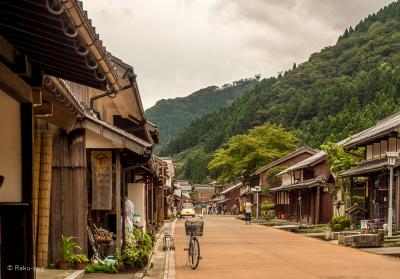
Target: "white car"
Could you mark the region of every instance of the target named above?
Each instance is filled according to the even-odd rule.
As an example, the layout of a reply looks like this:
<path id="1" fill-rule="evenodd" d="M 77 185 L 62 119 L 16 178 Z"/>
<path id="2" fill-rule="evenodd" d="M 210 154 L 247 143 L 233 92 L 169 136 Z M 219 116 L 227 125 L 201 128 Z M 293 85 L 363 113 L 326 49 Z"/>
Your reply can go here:
<path id="1" fill-rule="evenodd" d="M 194 207 L 192 203 L 183 203 L 181 209 L 180 213 L 179 214 L 180 217 L 184 217 L 188 216 L 195 217 L 195 212 Z"/>

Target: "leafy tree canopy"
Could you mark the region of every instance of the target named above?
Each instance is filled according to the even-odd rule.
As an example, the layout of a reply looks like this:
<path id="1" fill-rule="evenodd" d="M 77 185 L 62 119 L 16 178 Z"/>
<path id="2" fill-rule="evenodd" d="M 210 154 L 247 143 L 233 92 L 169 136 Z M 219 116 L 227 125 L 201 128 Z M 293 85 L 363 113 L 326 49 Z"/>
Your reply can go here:
<path id="1" fill-rule="evenodd" d="M 327 142 L 320 147 L 327 153 L 328 161 L 328 165 L 331 172 L 336 178 L 343 172 L 348 170 L 355 166 L 359 163 L 360 159 L 357 160 L 357 155 L 361 159 L 361 154 L 357 154 L 355 156 L 351 154 L 345 152 L 342 145 L 332 142 Z M 360 153 L 363 151 L 358 151 Z"/>
<path id="2" fill-rule="evenodd" d="M 216 174 L 218 183 L 223 183 L 236 181 L 240 181 L 246 184 L 250 179 L 250 175 L 257 169 L 264 165 L 272 162 L 284 156 L 297 147 L 299 140 L 292 134 L 288 132 L 283 128 L 276 125 L 267 124 L 250 129 L 248 134 L 235 136 L 230 138 L 226 146 L 216 150 L 208 167 L 212 174 Z"/>

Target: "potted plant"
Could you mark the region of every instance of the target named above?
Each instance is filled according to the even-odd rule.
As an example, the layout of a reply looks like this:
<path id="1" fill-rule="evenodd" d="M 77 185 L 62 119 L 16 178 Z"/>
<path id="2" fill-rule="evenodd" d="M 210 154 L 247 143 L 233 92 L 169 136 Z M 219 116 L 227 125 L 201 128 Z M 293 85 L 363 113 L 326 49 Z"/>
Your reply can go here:
<path id="1" fill-rule="evenodd" d="M 85 269 L 86 266 L 89 261 L 89 260 L 85 254 L 75 254 L 71 256 L 70 261 L 74 262 L 75 264 L 76 269 L 81 270 Z"/>
<path id="2" fill-rule="evenodd" d="M 75 237 L 71 236 L 67 237 L 63 235 L 61 237 L 61 258 L 58 262 L 58 265 L 59 269 L 68 269 L 72 254 L 73 254 L 73 249 L 78 248 L 80 249 L 79 245 L 73 240 L 77 237 Z"/>

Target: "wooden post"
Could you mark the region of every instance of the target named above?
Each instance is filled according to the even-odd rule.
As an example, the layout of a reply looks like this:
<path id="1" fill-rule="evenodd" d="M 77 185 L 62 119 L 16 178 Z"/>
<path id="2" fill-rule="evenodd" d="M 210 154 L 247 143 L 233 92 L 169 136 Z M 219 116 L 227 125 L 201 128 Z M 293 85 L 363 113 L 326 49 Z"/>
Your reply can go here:
<path id="1" fill-rule="evenodd" d="M 39 199 L 38 203 L 39 207 L 38 227 L 37 260 L 37 265 L 40 267 L 46 267 L 48 263 L 48 251 L 49 229 L 49 216 L 50 210 L 51 188 L 52 164 L 52 133 L 48 131 L 42 133 L 41 142 L 41 153 L 40 176 L 40 180 Z"/>
<path id="2" fill-rule="evenodd" d="M 307 223 L 310 223 L 310 189 L 307 188 L 306 191 L 306 205 L 307 219 Z"/>
<path id="3" fill-rule="evenodd" d="M 40 179 L 40 168 L 41 146 L 41 134 L 40 130 L 36 129 L 34 133 L 34 199 L 33 203 L 34 207 L 34 225 L 33 229 L 34 235 L 34 250 L 36 254 L 37 233 L 38 223 L 38 207 Z"/>
<path id="4" fill-rule="evenodd" d="M 124 197 L 123 195 L 121 199 L 121 171 L 120 152 L 116 150 L 116 165 L 115 170 L 116 176 L 115 174 L 116 180 L 116 222 L 117 230 L 116 228 L 117 238 L 117 245 L 119 249 L 121 245 L 122 233 L 121 211 L 121 202 L 124 203 Z"/>
<path id="5" fill-rule="evenodd" d="M 395 214 L 396 232 L 399 231 L 400 231 L 400 175 L 399 177 L 400 173 L 398 169 L 397 171 L 396 181 L 395 194 L 395 207 L 394 205 L 395 210 Z"/>
<path id="6" fill-rule="evenodd" d="M 315 213 L 315 196 L 314 191 L 311 191 L 310 200 L 311 218 L 311 222 L 314 224 L 316 224 Z"/>
<path id="7" fill-rule="evenodd" d="M 165 179 L 161 189 L 161 222 L 164 223 L 165 215 L 165 202 L 164 198 L 165 199 L 164 193 Z"/>
<path id="8" fill-rule="evenodd" d="M 315 216 L 315 224 L 319 224 L 320 222 L 320 188 L 321 187 L 317 186 L 316 196 L 316 200 L 315 211 L 316 209 Z"/>

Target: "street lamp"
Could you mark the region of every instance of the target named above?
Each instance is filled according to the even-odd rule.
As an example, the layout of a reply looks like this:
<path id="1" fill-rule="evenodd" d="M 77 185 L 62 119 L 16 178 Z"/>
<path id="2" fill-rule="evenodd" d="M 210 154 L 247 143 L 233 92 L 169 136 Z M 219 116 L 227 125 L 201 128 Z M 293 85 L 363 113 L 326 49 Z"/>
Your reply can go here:
<path id="1" fill-rule="evenodd" d="M 389 198 L 388 219 L 388 236 L 391 237 L 392 235 L 393 230 L 392 226 L 393 222 L 393 195 L 393 169 L 396 164 L 396 159 L 398 158 L 399 154 L 398 152 L 386 152 L 386 156 L 388 160 L 388 166 L 390 171 L 389 184 Z"/>

